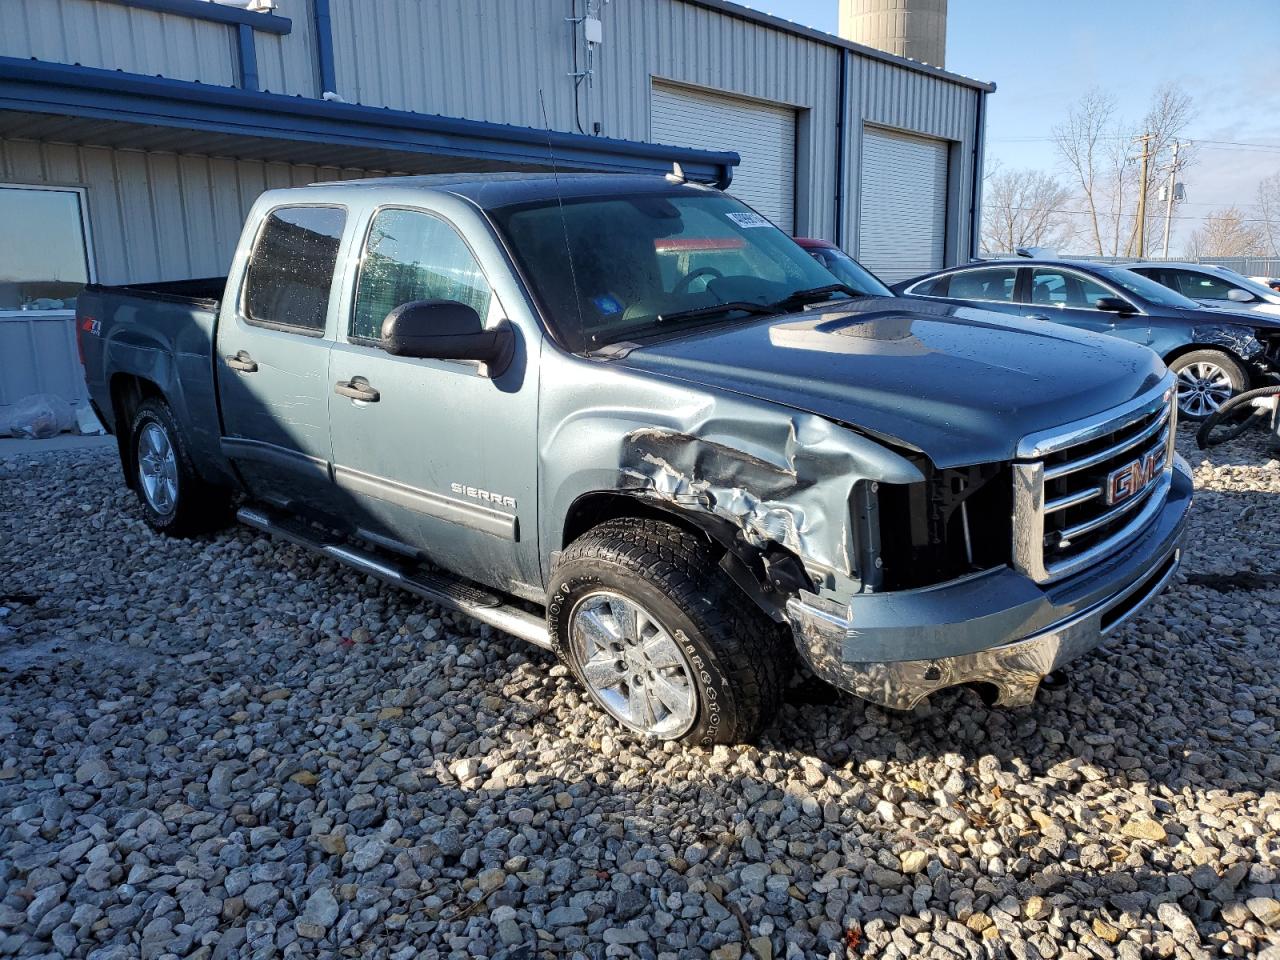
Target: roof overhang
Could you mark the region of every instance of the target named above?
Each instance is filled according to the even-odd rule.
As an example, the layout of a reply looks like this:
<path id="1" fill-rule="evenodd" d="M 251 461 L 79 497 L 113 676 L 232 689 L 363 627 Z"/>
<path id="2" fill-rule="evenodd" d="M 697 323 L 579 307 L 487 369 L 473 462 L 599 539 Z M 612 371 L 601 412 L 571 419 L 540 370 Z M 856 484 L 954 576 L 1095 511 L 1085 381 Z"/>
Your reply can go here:
<path id="1" fill-rule="evenodd" d="M 707 151 L 551 131 L 224 87 L 73 65 L 0 57 L 0 135 L 109 146 L 118 146 L 417 173 L 457 170 L 585 170 L 646 173 L 666 172 L 678 161 L 689 178 L 727 185 L 740 158 L 736 153 Z"/>

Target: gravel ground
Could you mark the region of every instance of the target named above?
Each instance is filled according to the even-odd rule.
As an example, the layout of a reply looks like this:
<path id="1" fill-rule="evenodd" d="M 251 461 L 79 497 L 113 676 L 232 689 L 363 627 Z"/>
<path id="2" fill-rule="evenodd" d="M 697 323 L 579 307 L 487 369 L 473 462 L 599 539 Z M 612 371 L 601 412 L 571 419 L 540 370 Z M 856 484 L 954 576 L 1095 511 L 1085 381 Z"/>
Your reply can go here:
<path id="1" fill-rule="evenodd" d="M 1280 617 L 1280 469 L 1258 435 L 1201 455 L 1185 435 L 1200 491 L 1182 573 L 1167 595 L 1026 711 L 987 710 L 970 691 L 947 692 L 911 715 L 891 715 L 857 701 L 791 702 L 757 749 L 643 748 L 597 714 L 549 656 L 245 529 L 190 543 L 163 540 L 146 529 L 108 451 L 0 458 L 0 955 L 122 957 L 708 957 L 1251 957 L 1280 958 L 1280 691 L 1275 644 Z"/>

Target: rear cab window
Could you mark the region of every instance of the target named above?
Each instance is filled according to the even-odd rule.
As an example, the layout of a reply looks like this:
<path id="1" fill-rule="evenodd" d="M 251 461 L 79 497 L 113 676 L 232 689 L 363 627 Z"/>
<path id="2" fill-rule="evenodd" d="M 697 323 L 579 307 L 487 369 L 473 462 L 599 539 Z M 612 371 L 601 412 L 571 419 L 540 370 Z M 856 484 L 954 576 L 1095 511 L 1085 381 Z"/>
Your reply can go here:
<path id="1" fill-rule="evenodd" d="M 266 217 L 256 239 L 245 274 L 242 292 L 242 318 L 250 324 L 317 337 L 324 335 L 339 246 L 348 213 L 343 207 L 309 205 L 276 207 Z"/>

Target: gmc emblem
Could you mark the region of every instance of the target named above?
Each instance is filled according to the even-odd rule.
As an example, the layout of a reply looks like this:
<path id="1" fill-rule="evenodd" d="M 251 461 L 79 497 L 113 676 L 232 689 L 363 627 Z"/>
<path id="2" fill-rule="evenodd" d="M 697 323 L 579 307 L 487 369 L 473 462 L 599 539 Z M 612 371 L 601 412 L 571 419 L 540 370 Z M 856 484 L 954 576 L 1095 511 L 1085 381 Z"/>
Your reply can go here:
<path id="1" fill-rule="evenodd" d="M 1107 477 L 1105 489 L 1105 497 L 1107 505 L 1113 505 L 1128 499 L 1142 491 L 1162 470 L 1166 456 L 1165 450 L 1161 449 L 1151 452 L 1111 472 Z"/>

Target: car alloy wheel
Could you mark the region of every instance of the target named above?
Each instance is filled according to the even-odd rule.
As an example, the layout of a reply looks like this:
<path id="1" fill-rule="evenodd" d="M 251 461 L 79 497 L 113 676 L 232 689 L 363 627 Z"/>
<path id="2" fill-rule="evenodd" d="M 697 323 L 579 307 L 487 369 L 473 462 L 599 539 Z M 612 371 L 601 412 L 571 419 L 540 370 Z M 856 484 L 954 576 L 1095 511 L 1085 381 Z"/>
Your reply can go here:
<path id="1" fill-rule="evenodd" d="M 675 739 L 684 734 L 694 723 L 698 699 L 691 668 L 675 637 L 654 617 L 631 599 L 610 591 L 594 591 L 581 599 L 571 613 L 568 633 L 589 692 L 602 707 L 627 728 L 661 739 Z"/>
<path id="2" fill-rule="evenodd" d="M 174 511 L 178 493 L 178 470 L 175 450 L 165 431 L 158 423 L 150 422 L 143 427 L 138 441 L 138 472 L 143 494 L 151 508 L 159 514 L 166 516 Z"/>
<path id="3" fill-rule="evenodd" d="M 1210 361 L 1197 361 L 1177 371 L 1178 401 L 1181 412 L 1195 418 L 1205 418 L 1216 412 L 1223 403 L 1232 396 L 1234 392 L 1230 376 L 1224 368 Z"/>

